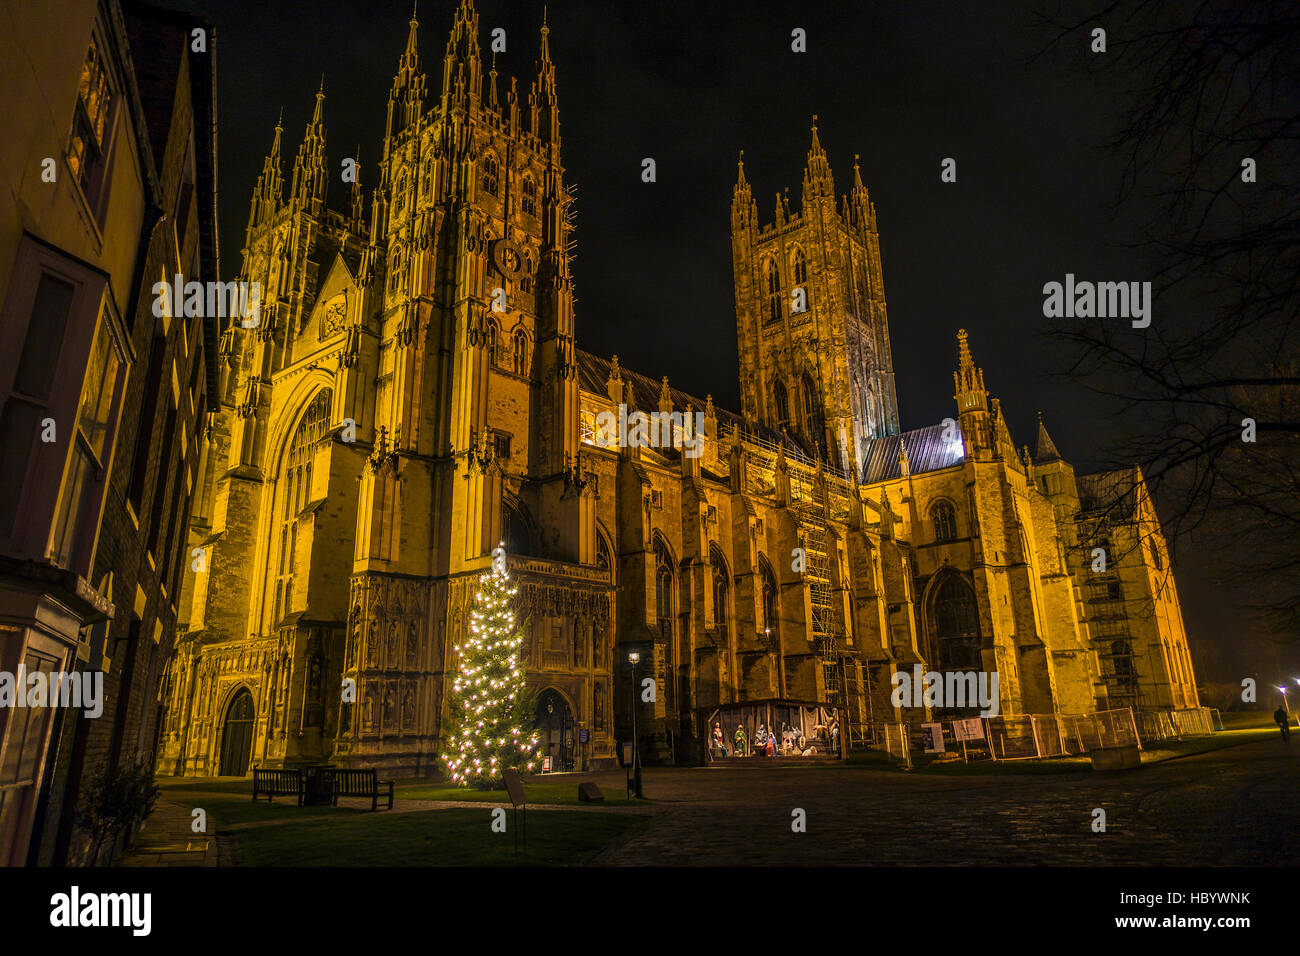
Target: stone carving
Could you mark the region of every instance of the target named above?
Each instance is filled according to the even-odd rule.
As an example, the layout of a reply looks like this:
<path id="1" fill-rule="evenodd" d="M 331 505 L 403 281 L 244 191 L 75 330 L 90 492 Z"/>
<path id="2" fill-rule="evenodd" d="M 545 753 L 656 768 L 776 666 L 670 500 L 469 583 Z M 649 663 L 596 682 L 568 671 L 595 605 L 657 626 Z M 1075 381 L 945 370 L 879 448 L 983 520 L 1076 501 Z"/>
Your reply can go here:
<path id="1" fill-rule="evenodd" d="M 344 329 L 347 319 L 347 300 L 346 293 L 340 293 L 329 300 L 323 307 L 320 323 L 320 332 L 319 337 L 322 341 L 339 333 Z"/>

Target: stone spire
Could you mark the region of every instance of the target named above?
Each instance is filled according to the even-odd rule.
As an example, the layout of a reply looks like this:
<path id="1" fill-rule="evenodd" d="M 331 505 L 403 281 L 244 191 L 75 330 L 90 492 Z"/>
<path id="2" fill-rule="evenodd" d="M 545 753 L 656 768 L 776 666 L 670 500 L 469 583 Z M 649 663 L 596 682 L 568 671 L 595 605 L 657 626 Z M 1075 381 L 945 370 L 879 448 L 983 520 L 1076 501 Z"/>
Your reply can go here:
<path id="1" fill-rule="evenodd" d="M 445 55 L 442 94 L 444 107 L 466 99 L 477 102 L 481 94 L 482 71 L 478 37 L 479 28 L 478 15 L 471 0 L 460 0 L 455 16 Z"/>
<path id="2" fill-rule="evenodd" d="M 988 393 L 985 389 L 982 370 L 975 365 L 969 346 L 967 333 L 964 328 L 958 331 L 959 355 L 959 367 L 954 373 L 955 391 L 954 398 L 957 404 L 962 435 L 965 443 L 965 452 L 968 456 L 991 448 L 991 440 L 988 427 L 989 415 Z"/>
<path id="3" fill-rule="evenodd" d="M 544 7 L 544 18 L 540 33 L 540 56 L 537 65 L 537 77 L 532 86 L 529 98 L 529 105 L 532 120 L 530 130 L 543 141 L 558 144 L 560 140 L 555 66 L 551 60 L 549 50 L 549 31 Z"/>
<path id="4" fill-rule="evenodd" d="M 805 206 L 813 199 L 824 197 L 835 198 L 833 177 L 826 154 L 819 141 L 817 122 L 817 115 L 813 114 L 812 139 L 804 175 L 802 200 Z"/>
<path id="5" fill-rule="evenodd" d="M 1046 428 L 1043 419 L 1043 414 L 1040 410 L 1037 414 L 1037 422 L 1038 426 L 1037 433 L 1036 448 L 1032 459 L 1036 463 L 1044 463 L 1063 460 L 1063 459 Z"/>
<path id="6" fill-rule="evenodd" d="M 323 210 L 326 196 L 327 178 L 325 156 L 326 130 L 323 124 L 324 80 L 322 75 L 321 86 L 316 95 L 313 115 L 308 124 L 294 164 L 290 201 L 295 207 L 317 215 Z"/>
<path id="7" fill-rule="evenodd" d="M 283 200 L 283 179 L 281 170 L 282 114 L 275 127 L 272 146 L 264 161 L 251 202 L 250 215 L 246 235 L 246 247 L 250 240 L 253 228 L 267 221 L 278 210 Z"/>
<path id="8" fill-rule="evenodd" d="M 417 37 L 419 23 L 413 6 L 406 46 L 400 58 L 389 97 L 387 123 L 385 137 L 386 141 L 417 124 L 423 112 L 427 84 L 425 74 L 420 70 Z"/>
<path id="9" fill-rule="evenodd" d="M 740 150 L 738 161 L 738 176 L 736 184 L 733 190 L 732 219 L 733 232 L 740 230 L 747 230 L 757 225 L 757 209 L 750 186 L 745 176 L 743 161 L 744 150 Z"/>

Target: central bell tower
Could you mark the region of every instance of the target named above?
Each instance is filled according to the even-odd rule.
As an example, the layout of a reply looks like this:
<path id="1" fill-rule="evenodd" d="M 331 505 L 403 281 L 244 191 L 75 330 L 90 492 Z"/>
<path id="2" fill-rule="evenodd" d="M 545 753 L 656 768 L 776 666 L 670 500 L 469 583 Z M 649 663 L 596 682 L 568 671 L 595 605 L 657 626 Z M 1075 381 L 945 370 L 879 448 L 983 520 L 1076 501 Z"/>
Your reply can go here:
<path id="1" fill-rule="evenodd" d="M 899 427 L 875 209 L 861 180 L 856 156 L 853 185 L 837 211 L 833 175 L 819 139 L 815 115 L 798 212 L 791 211 L 788 194 L 777 195 L 774 222 L 761 226 L 741 155 L 731 212 L 733 263 L 742 408 L 746 418 L 786 431 L 836 466 L 860 469 L 867 441 L 898 433 Z"/>

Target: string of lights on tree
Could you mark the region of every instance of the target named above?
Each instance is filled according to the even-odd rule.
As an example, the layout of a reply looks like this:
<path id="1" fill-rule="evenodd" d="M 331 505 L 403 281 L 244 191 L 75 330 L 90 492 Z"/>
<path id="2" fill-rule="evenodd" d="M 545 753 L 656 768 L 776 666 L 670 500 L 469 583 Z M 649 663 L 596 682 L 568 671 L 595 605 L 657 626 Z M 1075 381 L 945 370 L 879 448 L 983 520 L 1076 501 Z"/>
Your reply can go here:
<path id="1" fill-rule="evenodd" d="M 453 683 L 451 699 L 452 726 L 457 727 L 449 737 L 444 757 L 451 779 L 460 786 L 488 787 L 501 779 L 504 768 L 533 772 L 540 739 L 536 732 L 524 728 L 515 709 L 524 695 L 526 678 L 522 659 L 523 631 L 516 626 L 513 601 L 517 592 L 507 572 L 504 547 L 494 549 L 492 568 L 481 576 L 472 606 L 467 637 L 458 647 L 459 667 Z"/>

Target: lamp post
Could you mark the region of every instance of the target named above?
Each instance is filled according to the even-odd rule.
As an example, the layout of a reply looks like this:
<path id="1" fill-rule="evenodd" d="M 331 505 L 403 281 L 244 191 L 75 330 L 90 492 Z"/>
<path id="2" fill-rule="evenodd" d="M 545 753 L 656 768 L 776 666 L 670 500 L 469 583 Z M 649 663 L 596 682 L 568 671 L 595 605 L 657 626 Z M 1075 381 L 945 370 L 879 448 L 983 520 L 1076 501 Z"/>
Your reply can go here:
<path id="1" fill-rule="evenodd" d="M 640 657 L 639 652 L 633 651 L 627 655 L 632 668 L 631 699 L 633 730 L 633 771 L 634 793 L 637 798 L 643 798 L 641 768 L 639 753 L 639 740 L 637 718 L 637 691 L 636 670 Z"/>
<path id="2" fill-rule="evenodd" d="M 1284 686 L 1278 686 L 1277 688 L 1282 695 L 1285 711 L 1289 719 L 1290 715 L 1289 702 L 1287 696 L 1287 688 Z"/>

